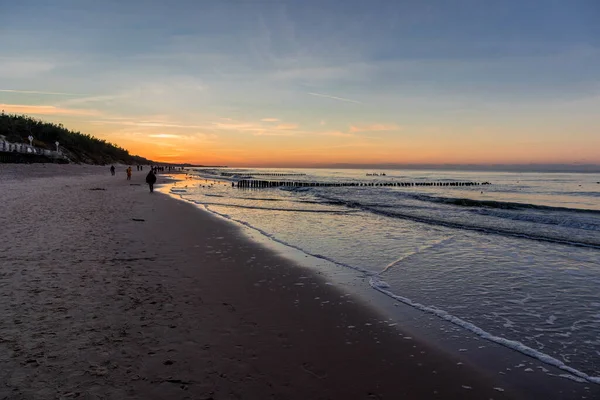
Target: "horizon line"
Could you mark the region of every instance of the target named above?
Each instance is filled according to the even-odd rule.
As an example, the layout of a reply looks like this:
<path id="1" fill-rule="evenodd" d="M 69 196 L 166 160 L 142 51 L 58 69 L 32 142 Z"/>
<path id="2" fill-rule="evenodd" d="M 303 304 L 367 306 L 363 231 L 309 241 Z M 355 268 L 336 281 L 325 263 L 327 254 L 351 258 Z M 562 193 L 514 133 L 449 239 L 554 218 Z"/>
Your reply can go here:
<path id="1" fill-rule="evenodd" d="M 470 170 L 482 170 L 498 172 L 574 172 L 600 173 L 600 163 L 577 164 L 571 163 L 530 163 L 526 164 L 522 163 L 506 164 L 463 164 L 457 163 L 435 164 L 431 163 L 415 164 L 393 164 L 391 163 L 381 164 L 332 163 L 334 164 L 294 165 L 254 165 L 250 164 L 242 166 L 224 166 L 219 168 L 272 168 L 283 169 L 287 168 L 314 169 L 437 169 Z M 201 163 L 192 163 L 187 164 L 202 167 Z"/>

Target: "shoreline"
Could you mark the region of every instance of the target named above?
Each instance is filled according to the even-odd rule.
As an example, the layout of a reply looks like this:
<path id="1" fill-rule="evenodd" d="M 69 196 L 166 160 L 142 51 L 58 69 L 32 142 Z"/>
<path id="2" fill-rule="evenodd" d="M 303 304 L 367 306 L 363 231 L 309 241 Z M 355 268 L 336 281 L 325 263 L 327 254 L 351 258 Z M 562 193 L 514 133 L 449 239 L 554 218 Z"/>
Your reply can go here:
<path id="1" fill-rule="evenodd" d="M 25 177 L 21 181 L 0 179 L 0 201 L 6 212 L 0 213 L 0 225 L 7 226 L 0 241 L 1 285 L 0 309 L 5 321 L 1 329 L 0 394 L 13 398 L 45 398 L 85 396 L 111 398 L 283 398 L 287 399 L 390 398 L 521 398 L 522 392 L 507 387 L 499 391 L 496 378 L 466 363 L 458 367 L 455 359 L 417 338 L 408 338 L 355 296 L 330 285 L 320 275 L 249 239 L 239 228 L 182 201 L 157 193 L 150 195 L 142 182 L 146 172 L 135 172 L 131 183 L 97 168 L 85 175 Z M 166 177 L 159 174 L 159 183 L 166 183 Z M 9 217 L 20 215 L 18 222 Z"/>
<path id="2" fill-rule="evenodd" d="M 437 315 L 422 311 L 419 307 L 414 307 L 403 302 L 370 285 L 367 277 L 359 270 L 317 257 L 283 243 L 250 226 L 207 209 L 202 205 L 186 199 L 176 192 L 170 192 L 169 188 L 178 188 L 179 181 L 164 187 L 161 191 L 179 201 L 194 205 L 198 210 L 215 216 L 227 223 L 235 226 L 251 240 L 280 254 L 311 272 L 321 274 L 341 290 L 348 290 L 360 297 L 360 303 L 388 319 L 390 324 L 401 328 L 401 335 L 410 335 L 418 337 L 422 342 L 455 359 L 461 364 L 466 363 L 492 376 L 496 375 L 502 386 L 516 389 L 528 398 L 546 397 L 560 394 L 561 398 L 587 398 L 594 393 L 600 394 L 600 388 L 598 384 L 580 377 L 566 369 L 554 366 L 552 362 L 544 362 L 538 357 L 530 357 L 526 352 L 502 345 L 498 340 L 490 340 L 485 337 L 491 334 L 480 335 Z M 217 177 L 213 180 L 229 183 L 227 179 L 221 180 Z"/>

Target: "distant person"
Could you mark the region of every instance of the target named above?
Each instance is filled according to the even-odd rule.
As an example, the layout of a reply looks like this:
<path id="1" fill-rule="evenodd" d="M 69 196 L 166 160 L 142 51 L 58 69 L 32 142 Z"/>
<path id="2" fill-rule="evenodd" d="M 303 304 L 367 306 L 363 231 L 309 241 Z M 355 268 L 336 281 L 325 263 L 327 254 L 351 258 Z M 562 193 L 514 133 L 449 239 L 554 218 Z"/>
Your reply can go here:
<path id="1" fill-rule="evenodd" d="M 147 174 L 146 178 L 146 182 L 149 186 L 150 193 L 153 193 L 153 187 L 156 182 L 157 178 L 153 171 L 152 172 L 152 168 L 148 174 Z"/>
<path id="2" fill-rule="evenodd" d="M 142 170 L 143 172 L 143 167 L 141 164 L 139 168 L 141 172 Z"/>
<path id="3" fill-rule="evenodd" d="M 126 170 L 127 178 L 127 180 L 131 180 L 132 173 L 132 169 L 130 165 Z"/>
<path id="4" fill-rule="evenodd" d="M 114 176 L 115 174 L 115 168 L 113 164 L 110 168 L 111 175 Z"/>

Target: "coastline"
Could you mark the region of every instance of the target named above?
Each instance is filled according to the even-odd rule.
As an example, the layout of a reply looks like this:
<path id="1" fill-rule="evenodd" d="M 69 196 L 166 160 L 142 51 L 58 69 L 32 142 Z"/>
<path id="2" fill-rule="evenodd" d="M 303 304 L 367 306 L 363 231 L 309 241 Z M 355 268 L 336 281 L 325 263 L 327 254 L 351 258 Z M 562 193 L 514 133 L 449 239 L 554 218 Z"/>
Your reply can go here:
<path id="1" fill-rule="evenodd" d="M 178 190 L 173 191 L 169 189 L 182 189 L 193 183 L 204 185 L 202 178 L 196 181 L 177 182 L 162 189 L 162 193 L 167 193 L 179 200 L 193 205 L 202 211 L 213 215 L 229 224 L 233 224 L 250 239 L 277 252 L 297 264 L 325 278 L 339 289 L 354 295 L 361 304 L 369 307 L 384 318 L 388 324 L 400 327 L 401 334 L 416 337 L 430 346 L 456 360 L 458 365 L 467 364 L 493 377 L 503 388 L 510 387 L 520 392 L 527 398 L 588 398 L 600 395 L 600 388 L 597 384 L 582 378 L 578 371 L 571 372 L 570 368 L 543 353 L 529 354 L 531 349 L 518 342 L 511 342 L 507 345 L 502 344 L 504 339 L 494 338 L 488 340 L 489 334 L 478 328 L 468 329 L 464 327 L 465 320 L 454 322 L 455 318 L 448 318 L 446 313 L 441 318 L 436 309 L 432 312 L 423 311 L 421 303 L 414 306 L 410 299 L 397 299 L 395 295 L 388 295 L 385 290 L 372 287 L 369 275 L 351 266 L 336 263 L 318 255 L 314 256 L 300 248 L 291 245 L 252 225 L 216 211 L 191 198 L 184 197 Z M 223 180 L 225 187 L 229 184 L 229 180 Z M 563 367 L 555 366 L 558 362 Z"/>
<path id="2" fill-rule="evenodd" d="M 494 378 L 468 364 L 457 366 L 457 360 L 422 341 L 404 334 L 359 300 L 330 285 L 318 274 L 249 239 L 239 228 L 193 206 L 160 193 L 150 195 L 142 182 L 146 172 L 134 171 L 133 182 L 125 181 L 124 174 L 111 177 L 105 167 L 55 167 L 36 173 L 27 170 L 20 179 L 6 178 L 7 167 L 0 170 L 0 195 L 2 236 L 0 240 L 1 286 L 0 311 L 4 317 L 0 337 L 1 396 L 12 398 L 194 398 L 377 399 L 400 398 L 518 398 L 522 395 L 507 387 L 500 391 Z M 168 180 L 159 174 L 159 184 Z"/>

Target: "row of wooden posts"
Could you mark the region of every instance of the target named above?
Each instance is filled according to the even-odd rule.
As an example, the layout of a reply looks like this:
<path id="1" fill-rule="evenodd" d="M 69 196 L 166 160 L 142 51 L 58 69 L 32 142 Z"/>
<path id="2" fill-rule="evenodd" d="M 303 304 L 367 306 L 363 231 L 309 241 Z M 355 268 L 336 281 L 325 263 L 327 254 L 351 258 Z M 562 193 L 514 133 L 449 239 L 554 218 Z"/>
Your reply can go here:
<path id="1" fill-rule="evenodd" d="M 238 181 L 237 186 L 239 188 L 257 188 L 284 187 L 335 187 L 350 186 L 354 187 L 371 186 L 384 186 L 388 187 L 395 186 L 403 187 L 424 186 L 470 186 L 489 185 L 489 182 L 415 182 L 317 182 L 285 181 L 251 180 L 242 180 Z"/>
<path id="2" fill-rule="evenodd" d="M 304 176 L 307 174 L 301 173 L 252 173 L 252 176 L 277 176 L 281 177 L 298 176 Z M 221 172 L 221 176 L 229 177 L 237 175 L 240 175 L 240 173 Z"/>

